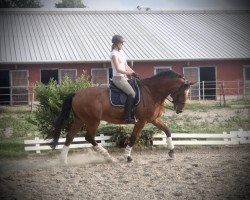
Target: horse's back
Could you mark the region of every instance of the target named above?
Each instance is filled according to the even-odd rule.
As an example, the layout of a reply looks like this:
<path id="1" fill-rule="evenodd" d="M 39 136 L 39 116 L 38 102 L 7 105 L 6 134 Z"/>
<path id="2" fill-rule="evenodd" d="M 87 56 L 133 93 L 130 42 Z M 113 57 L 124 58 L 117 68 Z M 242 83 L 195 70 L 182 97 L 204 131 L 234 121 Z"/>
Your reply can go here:
<path id="1" fill-rule="evenodd" d="M 103 100 L 103 98 L 107 98 L 108 94 L 108 88 L 106 87 L 90 87 L 88 88 L 82 89 L 77 92 L 73 100 L 73 104 L 74 103 L 78 104 L 76 103 L 84 104 L 82 103 L 87 102 L 89 104 L 91 102 L 96 103 L 98 101 Z"/>

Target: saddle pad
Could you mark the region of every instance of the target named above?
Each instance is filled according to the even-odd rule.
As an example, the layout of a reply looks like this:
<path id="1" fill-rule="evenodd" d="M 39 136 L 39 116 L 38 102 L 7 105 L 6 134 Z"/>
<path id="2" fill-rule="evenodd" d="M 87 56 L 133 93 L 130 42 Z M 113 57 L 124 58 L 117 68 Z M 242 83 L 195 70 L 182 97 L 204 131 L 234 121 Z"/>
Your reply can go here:
<path id="1" fill-rule="evenodd" d="M 124 107 L 126 102 L 127 96 L 123 91 L 116 87 L 112 81 L 111 82 L 109 86 L 109 93 L 110 103 L 114 106 L 120 106 Z M 141 97 L 140 96 L 140 90 L 136 80 L 132 79 L 127 81 L 129 82 L 129 83 L 133 88 L 136 94 L 135 97 L 135 105 L 138 105 L 140 101 Z"/>

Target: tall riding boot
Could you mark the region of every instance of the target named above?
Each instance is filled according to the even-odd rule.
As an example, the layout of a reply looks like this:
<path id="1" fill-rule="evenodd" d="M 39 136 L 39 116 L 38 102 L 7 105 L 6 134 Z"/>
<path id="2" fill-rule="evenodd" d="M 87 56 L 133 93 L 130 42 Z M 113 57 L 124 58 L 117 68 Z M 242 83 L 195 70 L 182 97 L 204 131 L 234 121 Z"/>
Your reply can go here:
<path id="1" fill-rule="evenodd" d="M 127 98 L 125 105 L 125 123 L 135 123 L 135 120 L 133 115 L 134 103 L 134 99 L 132 95 L 128 95 Z"/>

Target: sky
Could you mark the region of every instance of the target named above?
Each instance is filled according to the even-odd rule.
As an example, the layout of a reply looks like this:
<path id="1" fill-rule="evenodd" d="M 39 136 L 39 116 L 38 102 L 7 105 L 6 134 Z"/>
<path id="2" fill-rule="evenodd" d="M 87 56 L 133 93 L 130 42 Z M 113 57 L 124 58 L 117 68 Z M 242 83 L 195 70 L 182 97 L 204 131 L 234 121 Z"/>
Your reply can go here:
<path id="1" fill-rule="evenodd" d="M 137 5 L 138 6 L 146 8 L 148 7 L 152 10 L 246 10 L 250 10 L 250 0 L 82 0 L 83 4 L 89 9 L 94 10 L 136 10 Z M 62 0 L 41 0 L 41 3 L 45 6 L 42 8 L 53 8 L 55 4 Z"/>

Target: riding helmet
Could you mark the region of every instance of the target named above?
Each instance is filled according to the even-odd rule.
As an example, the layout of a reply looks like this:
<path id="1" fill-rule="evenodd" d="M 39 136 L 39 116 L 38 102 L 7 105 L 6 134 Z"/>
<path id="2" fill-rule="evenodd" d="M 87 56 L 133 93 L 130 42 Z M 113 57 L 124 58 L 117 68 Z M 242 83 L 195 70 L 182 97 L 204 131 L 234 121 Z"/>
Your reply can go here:
<path id="1" fill-rule="evenodd" d="M 112 43 L 115 44 L 120 43 L 121 41 L 121 43 L 125 42 L 124 38 L 120 35 L 114 35 L 112 38 Z"/>

